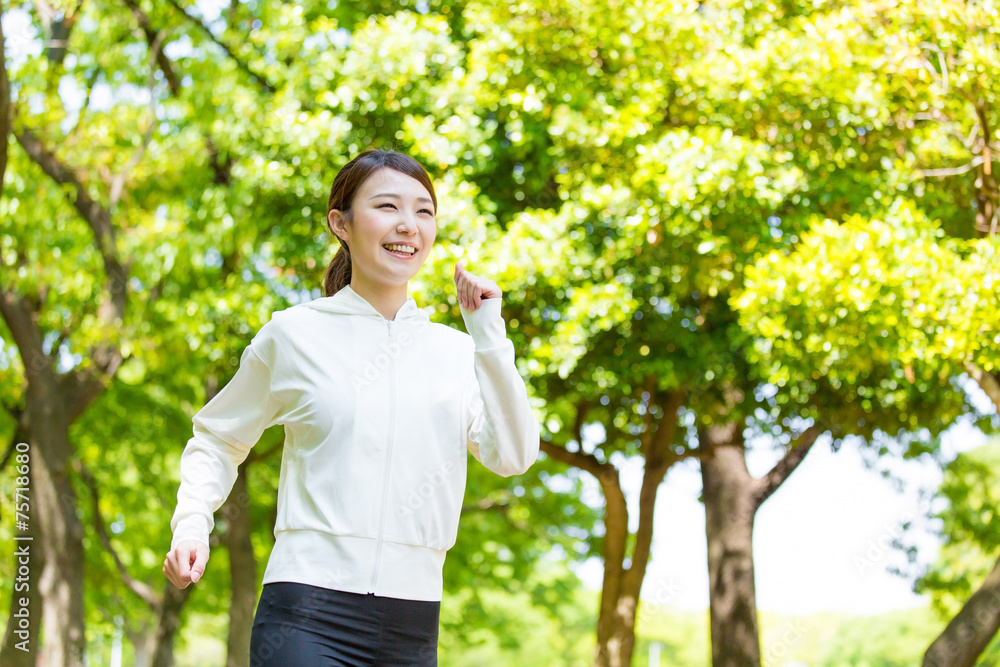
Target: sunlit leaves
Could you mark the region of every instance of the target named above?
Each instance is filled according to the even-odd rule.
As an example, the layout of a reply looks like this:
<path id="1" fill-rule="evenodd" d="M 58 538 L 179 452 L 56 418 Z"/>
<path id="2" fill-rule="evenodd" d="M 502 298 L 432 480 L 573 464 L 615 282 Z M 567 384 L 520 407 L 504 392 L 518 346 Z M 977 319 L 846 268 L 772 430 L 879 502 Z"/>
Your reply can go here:
<path id="1" fill-rule="evenodd" d="M 944 239 L 941 229 L 905 200 L 898 200 L 881 220 L 854 216 L 843 221 L 819 220 L 792 253 L 772 252 L 748 269 L 744 287 L 732 298 L 744 326 L 758 334 L 755 356 L 770 368 L 768 380 L 780 386 L 815 382 L 822 378 L 833 391 L 858 396 L 865 411 L 881 408 L 899 410 L 908 424 L 917 424 L 922 416 L 904 406 L 907 401 L 939 392 L 952 398 L 939 404 L 939 416 L 949 413 L 946 404 L 961 399 L 948 389 L 948 376 L 962 372 L 964 362 L 974 359 L 984 364 L 996 365 L 995 327 L 996 299 L 977 294 L 982 283 L 993 284 L 997 281 L 996 267 L 988 269 L 981 258 L 995 255 L 995 245 L 988 241 L 970 242 Z M 863 396 L 860 389 L 874 381 L 872 397 Z"/>

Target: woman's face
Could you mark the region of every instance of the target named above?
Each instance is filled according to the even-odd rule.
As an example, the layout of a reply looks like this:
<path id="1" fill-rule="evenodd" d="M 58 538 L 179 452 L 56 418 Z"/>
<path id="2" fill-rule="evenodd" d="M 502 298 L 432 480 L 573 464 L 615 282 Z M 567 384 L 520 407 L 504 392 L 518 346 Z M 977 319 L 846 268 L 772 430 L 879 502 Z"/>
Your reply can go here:
<path id="1" fill-rule="evenodd" d="M 349 246 L 352 260 L 352 273 L 371 284 L 397 285 L 406 283 L 414 277 L 428 256 L 436 235 L 436 212 L 428 190 L 417 180 L 392 168 L 380 168 L 369 176 L 356 193 L 353 203 L 353 221 L 349 226 L 337 210 L 330 211 L 329 217 L 332 227 Z M 401 244 L 413 252 L 398 248 L 390 250 L 386 245 Z"/>

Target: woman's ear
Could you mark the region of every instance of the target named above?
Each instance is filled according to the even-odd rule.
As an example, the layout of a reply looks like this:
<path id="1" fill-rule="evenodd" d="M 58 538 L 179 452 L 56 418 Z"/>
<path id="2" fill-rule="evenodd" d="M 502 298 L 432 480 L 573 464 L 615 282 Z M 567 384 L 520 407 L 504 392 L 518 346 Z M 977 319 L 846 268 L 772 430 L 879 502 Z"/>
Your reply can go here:
<path id="1" fill-rule="evenodd" d="M 331 209 L 328 214 L 327 219 L 327 225 L 329 230 L 342 241 L 349 241 L 349 232 L 346 227 L 345 222 L 345 217 L 341 211 L 337 209 Z"/>

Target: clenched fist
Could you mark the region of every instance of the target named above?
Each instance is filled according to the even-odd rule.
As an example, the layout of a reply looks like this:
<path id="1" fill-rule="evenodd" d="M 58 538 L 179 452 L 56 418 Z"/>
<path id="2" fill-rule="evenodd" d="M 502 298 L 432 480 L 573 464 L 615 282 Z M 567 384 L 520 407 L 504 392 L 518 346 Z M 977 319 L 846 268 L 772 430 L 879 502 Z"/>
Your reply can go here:
<path id="1" fill-rule="evenodd" d="M 196 583 L 201 577 L 204 572 L 209 556 L 209 546 L 198 540 L 184 540 L 168 553 L 164 563 L 163 572 L 171 583 L 181 589 L 186 588 L 191 583 Z"/>
<path id="2" fill-rule="evenodd" d="M 478 309 L 483 299 L 502 298 L 502 292 L 495 282 L 475 275 L 467 271 L 462 267 L 461 262 L 457 262 L 454 277 L 458 298 L 461 306 L 472 311 Z"/>

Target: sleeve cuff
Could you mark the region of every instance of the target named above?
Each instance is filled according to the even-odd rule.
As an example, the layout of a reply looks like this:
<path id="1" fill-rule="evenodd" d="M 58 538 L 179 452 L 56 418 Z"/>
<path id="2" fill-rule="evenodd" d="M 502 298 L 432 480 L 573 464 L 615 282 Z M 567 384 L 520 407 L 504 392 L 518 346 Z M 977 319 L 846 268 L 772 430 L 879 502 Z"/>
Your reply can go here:
<path id="1" fill-rule="evenodd" d="M 178 522 L 173 532 L 170 548 L 172 550 L 181 542 L 187 540 L 196 540 L 208 545 L 210 533 L 214 526 L 210 526 L 203 516 L 197 515 L 192 515 L 183 520 Z"/>
<path id="2" fill-rule="evenodd" d="M 468 332 L 474 340 L 476 349 L 485 349 L 498 346 L 507 340 L 506 325 L 501 313 L 502 303 L 502 298 L 483 299 L 479 308 L 473 311 L 460 306 L 462 316 Z"/>

